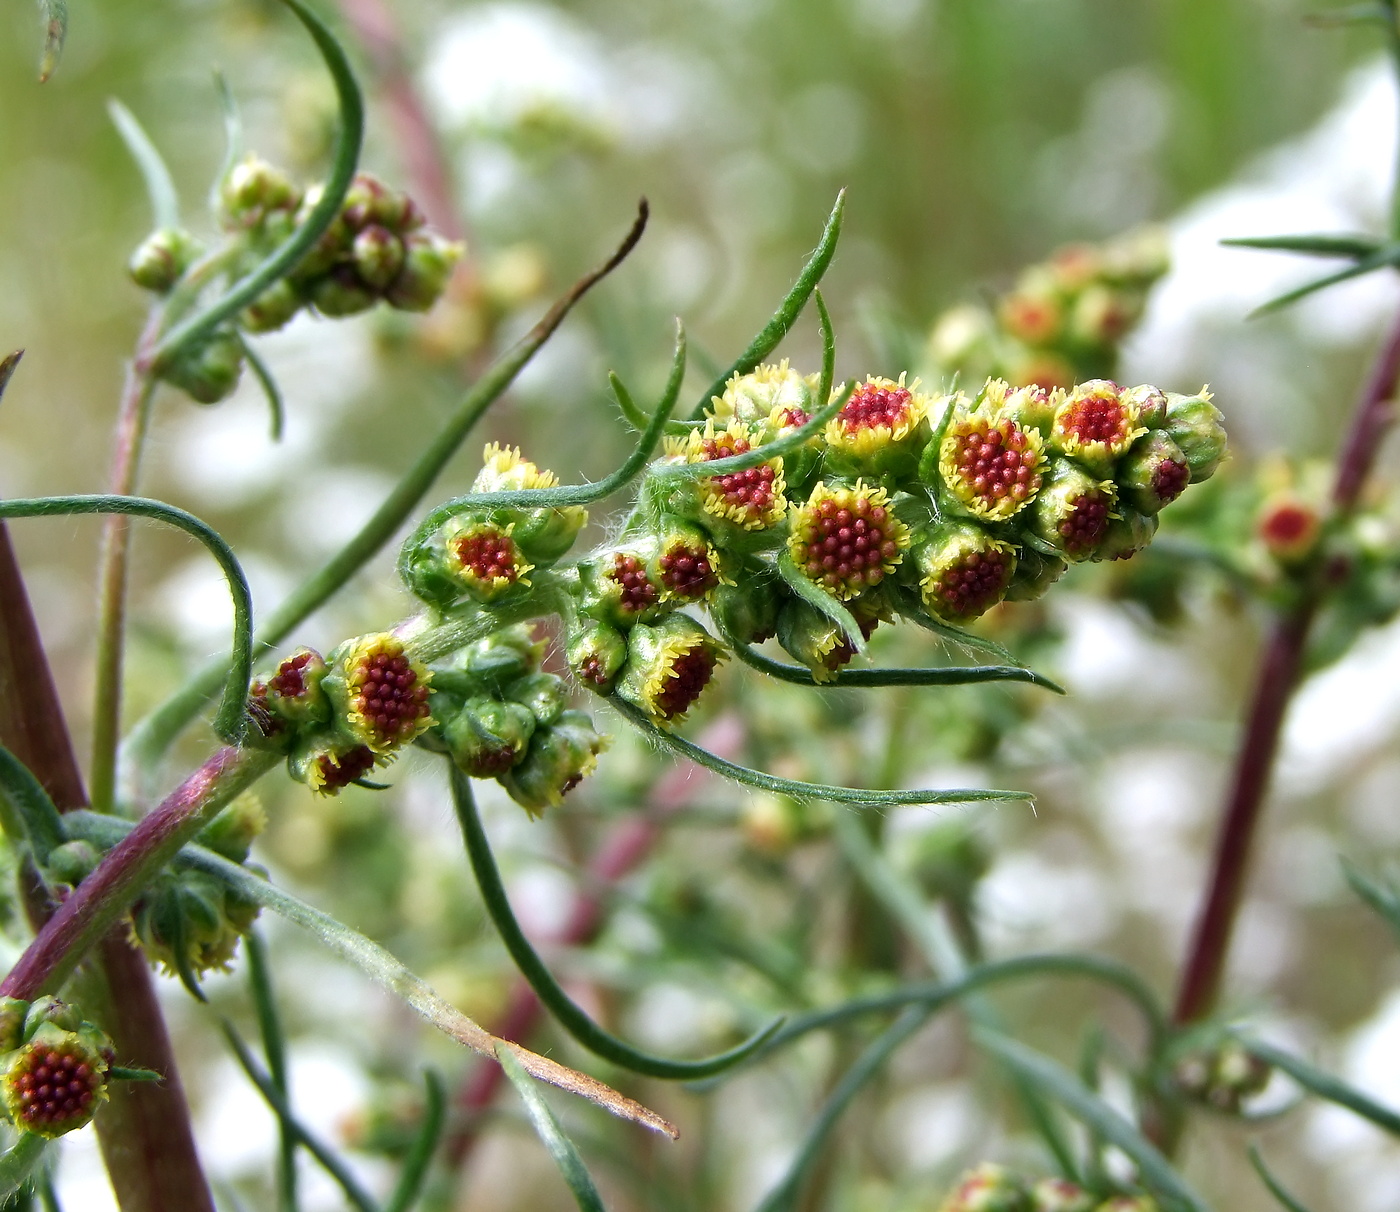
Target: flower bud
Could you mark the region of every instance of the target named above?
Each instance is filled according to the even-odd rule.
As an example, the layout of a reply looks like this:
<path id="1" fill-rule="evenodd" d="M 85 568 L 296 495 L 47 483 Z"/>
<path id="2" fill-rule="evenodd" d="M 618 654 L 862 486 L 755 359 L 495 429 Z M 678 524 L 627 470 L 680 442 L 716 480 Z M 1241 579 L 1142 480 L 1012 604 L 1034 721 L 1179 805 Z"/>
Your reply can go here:
<path id="1" fill-rule="evenodd" d="M 378 224 L 393 233 L 401 234 L 421 226 L 424 220 L 417 207 L 407 195 L 389 186 L 371 174 L 363 172 L 356 175 L 347 191 L 340 213 L 347 224 L 357 232 Z"/>
<path id="2" fill-rule="evenodd" d="M 331 656 L 331 670 L 323 682 L 338 726 L 378 756 L 385 756 L 417 737 L 433 723 L 428 702 L 432 674 L 424 665 L 406 655 L 402 641 L 390 633 L 377 633 L 345 641 Z"/>
<path id="3" fill-rule="evenodd" d="M 255 227 L 271 210 L 296 210 L 300 200 L 299 192 L 285 173 L 264 160 L 250 154 L 230 170 L 219 191 L 220 217 L 226 228 Z"/>
<path id="4" fill-rule="evenodd" d="M 615 689 L 617 696 L 643 710 L 655 723 L 666 726 L 683 717 L 709 683 L 716 667 L 725 657 L 724 649 L 697 622 L 677 612 L 655 626 L 639 625 L 628 634 L 628 660 Z"/>
<path id="5" fill-rule="evenodd" d="M 1191 479 L 1191 473 L 1183 452 L 1167 434 L 1160 430 L 1151 430 L 1138 439 L 1123 460 L 1118 473 L 1118 486 L 1125 502 L 1144 514 L 1155 514 L 1181 494 Z"/>
<path id="6" fill-rule="evenodd" d="M 84 1022 L 77 1030 L 67 1030 L 52 1022 L 42 1023 L 24 1043 L 6 1057 L 2 1082 L 4 1102 L 10 1119 L 17 1129 L 51 1139 L 88 1124 L 100 1103 L 107 1098 L 106 1078 L 113 1056 L 111 1040 L 95 1026 Z"/>
<path id="7" fill-rule="evenodd" d="M 1030 1212 L 1093 1212 L 1096 1202 L 1095 1197 L 1078 1185 L 1062 1178 L 1046 1177 L 1036 1181 L 1030 1188 Z"/>
<path id="8" fill-rule="evenodd" d="M 465 252 L 465 245 L 433 233 L 416 232 L 403 239 L 404 257 L 401 270 L 384 292 L 384 298 L 392 306 L 401 310 L 420 312 L 429 310 L 443 293 L 457 263 Z"/>
<path id="9" fill-rule="evenodd" d="M 965 1174 L 941 1206 L 940 1212 L 1028 1212 L 1029 1206 L 1027 1191 L 1021 1179 L 1005 1167 L 991 1163 L 984 1163 Z"/>
<path id="10" fill-rule="evenodd" d="M 309 283 L 308 290 L 310 302 L 321 315 L 330 318 L 344 317 L 364 312 L 373 306 L 377 300 L 377 295 L 371 287 L 361 281 L 353 265 L 342 264 L 332 267 L 326 274 Z"/>
<path id="11" fill-rule="evenodd" d="M 559 806 L 564 796 L 596 768 L 598 755 L 607 746 L 607 738 L 597 732 L 590 717 L 583 711 L 571 710 L 563 713 L 554 725 L 536 730 L 524 759 L 512 769 L 498 778 L 502 786 L 532 816 L 539 816 L 546 808 Z"/>
<path id="12" fill-rule="evenodd" d="M 1188 1098 L 1229 1114 L 1239 1114 L 1243 1101 L 1262 1092 L 1272 1077 L 1272 1067 L 1251 1053 L 1237 1040 L 1227 1039 L 1213 1045 L 1195 1048 L 1178 1057 L 1172 1068 L 1172 1079 L 1177 1088 Z"/>
<path id="13" fill-rule="evenodd" d="M 162 371 L 161 378 L 184 391 L 199 403 L 216 404 L 231 393 L 239 382 L 244 356 L 241 340 L 235 331 L 220 328 L 193 343 Z"/>
<path id="14" fill-rule="evenodd" d="M 284 278 L 277 281 L 260 295 L 240 313 L 239 323 L 247 332 L 262 333 L 278 330 L 291 320 L 304 304 L 305 300 L 298 288 L 289 280 Z"/>
<path id="15" fill-rule="evenodd" d="M 1214 474 L 1226 451 L 1227 439 L 1222 415 L 1212 402 L 1211 393 L 1204 388 L 1197 395 L 1189 397 L 1167 392 L 1166 431 L 1181 449 L 1190 469 L 1192 482 L 1204 481 Z"/>
<path id="16" fill-rule="evenodd" d="M 1165 425 L 1167 418 L 1167 395 L 1154 386 L 1147 383 L 1123 390 L 1120 396 L 1137 408 L 1139 423 L 1150 430 L 1162 429 Z"/>
<path id="17" fill-rule="evenodd" d="M 203 871 L 185 871 L 165 874 L 146 890 L 132 910 L 132 930 L 148 959 L 168 973 L 180 975 L 188 983 L 211 970 L 228 971 L 240 938 L 249 931 L 261 907 Z"/>
<path id="18" fill-rule="evenodd" d="M 841 409 L 825 428 L 827 467 L 837 474 L 906 475 L 916 471 L 919 456 L 929 439 L 930 397 L 918 392 L 918 380 L 907 387 L 902 373 L 899 381 L 870 377 L 855 389 Z"/>
<path id="19" fill-rule="evenodd" d="M 329 729 L 306 736 L 298 741 L 288 758 L 288 770 L 291 777 L 307 785 L 313 792 L 326 795 L 336 794 L 345 787 L 366 777 L 374 767 L 378 759 L 374 751 L 366 745 L 345 741 Z"/>
<path id="20" fill-rule="evenodd" d="M 1124 392 L 1113 382 L 1106 380 L 1090 380 L 1077 386 L 1060 400 L 1056 409 L 1049 442 L 1053 448 L 1080 462 L 1097 475 L 1108 476 L 1115 460 L 1124 453 L 1145 430 L 1139 423 L 1135 396 Z"/>
<path id="21" fill-rule="evenodd" d="M 1111 349 L 1121 340 L 1137 318 L 1139 307 L 1136 299 L 1126 293 L 1104 285 L 1093 285 L 1086 288 L 1075 302 L 1069 319 L 1067 337 L 1075 344 L 1097 349 Z"/>
<path id="22" fill-rule="evenodd" d="M 777 618 L 777 639 L 782 648 L 791 656 L 810 670 L 815 681 L 822 683 L 831 681 L 842 666 L 852 658 L 854 650 L 841 626 L 801 599 L 790 599 L 782 605 Z"/>
<path id="23" fill-rule="evenodd" d="M 313 649 L 302 647 L 279 663 L 275 672 L 269 678 L 256 680 L 250 688 L 250 701 L 270 718 L 274 726 L 270 729 L 259 722 L 265 735 L 285 734 L 287 729 L 274 727 L 278 723 L 290 726 L 292 732 L 312 724 L 322 724 L 330 720 L 331 706 L 322 685 L 329 669 L 323 657 Z"/>
<path id="24" fill-rule="evenodd" d="M 1145 515 L 1133 509 L 1124 507 L 1119 509 L 1122 516 L 1111 519 L 1103 542 L 1093 557 L 1098 560 L 1117 560 L 1129 558 L 1148 545 L 1160 524 L 1158 515 Z"/>
<path id="25" fill-rule="evenodd" d="M 739 641 L 751 644 L 760 643 L 776 634 L 779 609 L 788 597 L 785 587 L 774 577 L 757 570 L 745 568 L 736 573 L 736 584 L 721 584 L 715 591 L 709 605 L 710 613 Z"/>
<path id="26" fill-rule="evenodd" d="M 517 703 L 482 697 L 469 700 L 443 725 L 443 735 L 454 762 L 466 774 L 475 778 L 492 778 L 500 776 L 521 760 L 536 729 L 536 719 L 527 706 Z"/>
<path id="27" fill-rule="evenodd" d="M 266 827 L 267 815 L 257 794 L 246 792 L 237 797 L 204 826 L 196 837 L 196 842 L 236 864 L 247 861 L 253 843 Z"/>
<path id="28" fill-rule="evenodd" d="M 459 657 L 460 669 L 495 693 L 501 693 L 509 683 L 538 670 L 548 645 L 547 641 L 536 639 L 532 625 L 521 623 L 502 628 L 468 647 Z"/>
<path id="29" fill-rule="evenodd" d="M 817 408 L 816 393 L 820 379 L 819 375 L 804 376 L 790 368 L 788 359 L 783 359 L 778 365 L 761 364 L 748 374 L 732 376 L 727 383 L 722 396 L 712 398 L 707 415 L 722 426 L 735 419 L 749 426 L 758 426 L 769 420 L 776 410 L 808 416 Z"/>
<path id="30" fill-rule="evenodd" d="M 134 251 L 128 263 L 128 271 L 133 281 L 143 289 L 162 294 L 170 290 L 203 251 L 203 245 L 189 233 L 179 229 L 164 228 L 153 232 Z"/>
<path id="31" fill-rule="evenodd" d="M 994 418 L 986 412 L 974 412 L 964 396 L 957 396 L 950 406 L 953 410 L 939 447 L 939 473 L 950 494 L 973 516 L 994 522 L 1008 519 L 1034 499 L 1041 486 L 1042 440 L 1037 430 L 1024 428 L 1009 417 Z"/>
<path id="32" fill-rule="evenodd" d="M 608 625 L 591 619 L 578 619 L 571 629 L 566 644 L 566 659 L 577 680 L 590 689 L 603 694 L 609 693 L 627 658 L 627 644 L 621 632 Z"/>
<path id="33" fill-rule="evenodd" d="M 1003 600 L 1017 567 L 1016 549 L 1009 544 L 993 538 L 980 526 L 966 523 L 943 523 L 935 526 L 916 546 L 913 559 L 923 603 L 930 612 L 947 621 L 971 621 Z"/>
<path id="34" fill-rule="evenodd" d="M 546 726 L 555 722 L 563 711 L 567 698 L 567 686 L 561 678 L 551 673 L 537 672 L 518 679 L 506 687 L 504 696 L 528 709 L 539 726 Z"/>
<path id="35" fill-rule="evenodd" d="M 979 407 L 999 419 L 1011 419 L 1022 430 L 1035 430 L 1043 436 L 1051 431 L 1057 400 L 1051 389 L 1032 383 L 1013 388 L 1005 380 L 989 379 L 983 386 L 979 399 Z"/>
<path id="36" fill-rule="evenodd" d="M 51 883 L 76 887 L 101 861 L 102 853 L 90 843 L 82 840 L 73 840 L 54 847 L 49 851 L 44 867 L 45 880 Z M 0 1052 L 7 1050 L 0 1045 Z"/>
<path id="37" fill-rule="evenodd" d="M 807 577 L 841 600 L 848 600 L 881 584 L 900 562 L 910 543 L 910 529 L 890 510 L 888 494 L 880 487 L 868 487 L 859 479 L 851 486 L 818 482 L 806 503 L 791 512 L 788 548 L 793 560 Z"/>
<path id="38" fill-rule="evenodd" d="M 1064 319 L 1062 306 L 1057 298 L 1054 282 L 1044 275 L 1028 275 L 1016 289 L 1003 298 L 998 307 L 998 318 L 1005 332 L 1029 346 L 1044 346 L 1054 344 L 1061 334 Z"/>
<path id="39" fill-rule="evenodd" d="M 404 267 L 406 254 L 403 242 L 392 232 L 383 226 L 371 225 L 358 232 L 352 244 L 352 258 L 357 275 L 364 284 L 377 291 L 384 291 L 394 280 Z"/>
<path id="40" fill-rule="evenodd" d="M 715 530 L 717 523 L 725 523 L 741 532 L 763 530 L 778 524 L 787 509 L 782 457 L 777 457 L 748 470 L 697 479 L 673 491 L 679 511 Z M 665 449 L 668 457 L 687 464 L 703 463 L 746 453 L 753 447 L 755 439 L 749 426 L 734 419 L 717 431 L 714 420 L 707 422 L 704 430 L 691 429 L 684 438 L 665 438 Z M 684 503 L 693 498 L 694 510 L 687 510 Z"/>
<path id="41" fill-rule="evenodd" d="M 647 555 L 641 552 L 613 550 L 603 552 L 579 563 L 579 613 L 624 629 L 644 621 L 652 621 L 661 614 L 661 587 L 649 577 Z"/>
<path id="42" fill-rule="evenodd" d="M 0 999 L 0 1054 L 11 1052 L 23 1042 L 26 1019 L 31 1003 L 17 998 L 5 997 Z"/>
<path id="43" fill-rule="evenodd" d="M 519 553 L 536 567 L 543 567 L 553 563 L 568 551 L 587 520 L 587 512 L 582 506 L 561 506 L 524 510 L 500 510 L 495 513 L 501 517 L 509 517 L 513 523 L 512 538 Z M 518 449 L 491 443 L 483 451 L 483 467 L 471 486 L 474 493 L 550 488 L 558 486 L 558 477 L 522 457 Z"/>
<path id="44" fill-rule="evenodd" d="M 1005 594 L 1006 601 L 1032 601 L 1042 596 L 1067 570 L 1067 564 L 1065 560 L 1043 554 L 1027 546 L 1020 548 L 1015 572 Z"/>
<path id="45" fill-rule="evenodd" d="M 1107 536 L 1116 499 L 1116 490 L 1112 481 L 1096 481 L 1068 459 L 1054 460 L 1044 485 L 1033 506 L 1031 524 L 1035 534 L 1061 552 L 1068 561 L 1077 562 L 1093 557 Z"/>

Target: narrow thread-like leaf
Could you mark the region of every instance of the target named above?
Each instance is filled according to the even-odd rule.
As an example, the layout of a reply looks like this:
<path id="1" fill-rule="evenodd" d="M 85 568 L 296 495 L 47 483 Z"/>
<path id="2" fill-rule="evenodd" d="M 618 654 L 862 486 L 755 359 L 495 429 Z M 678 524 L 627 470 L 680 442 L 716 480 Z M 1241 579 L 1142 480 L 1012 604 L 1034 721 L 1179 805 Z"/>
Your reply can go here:
<path id="1" fill-rule="evenodd" d="M 109 114 L 141 175 L 153 213 L 153 224 L 156 229 L 173 229 L 179 227 L 179 208 L 178 197 L 171 174 L 160 153 L 132 112 L 119 101 L 112 99 L 108 102 Z"/>
<path id="2" fill-rule="evenodd" d="M 1362 235 L 1326 234 L 1309 234 L 1260 237 L 1225 238 L 1220 241 L 1223 246 L 1289 252 L 1327 257 L 1343 257 L 1359 259 L 1376 254 L 1383 246 L 1380 240 Z"/>
<path id="3" fill-rule="evenodd" d="M 14 1143 L 0 1158 L 0 1200 L 6 1199 L 16 1191 L 29 1179 L 42 1157 L 49 1140 L 34 1133 L 22 1132 Z"/>
<path id="4" fill-rule="evenodd" d="M 290 1099 L 285 1042 L 272 985 L 272 972 L 266 944 L 260 932 L 253 930 L 245 937 L 244 945 L 248 962 L 249 984 L 257 1017 L 263 1050 L 272 1084 L 284 1099 Z M 285 1123 L 279 1122 L 279 1147 L 277 1181 L 278 1200 L 281 1212 L 297 1212 L 299 1206 L 295 1160 L 296 1138 Z"/>
<path id="5" fill-rule="evenodd" d="M 384 1208 L 384 1212 L 408 1212 L 419 1197 L 446 1121 L 446 1095 L 441 1077 L 433 1069 L 424 1070 L 425 1102 L 423 1122 L 404 1160 L 396 1186 Z"/>
<path id="6" fill-rule="evenodd" d="M 255 349 L 246 339 L 240 338 L 240 343 L 245 357 L 262 389 L 270 409 L 270 437 L 273 442 L 279 442 L 283 439 L 285 419 L 285 409 L 283 397 L 270 369 Z"/>
<path id="7" fill-rule="evenodd" d="M 1247 1151 L 1251 1164 L 1269 1191 L 1288 1212 L 1310 1212 L 1310 1210 L 1298 1200 L 1279 1182 L 1266 1165 L 1256 1145 L 1251 1144 Z"/>
<path id="8" fill-rule="evenodd" d="M 11 843 L 28 842 L 36 864 L 42 867 L 47 860 L 49 851 L 66 841 L 66 833 L 60 814 L 43 786 L 31 771 L 9 750 L 0 745 L 0 797 L 6 802 L 5 827 L 7 833 L 11 833 L 12 825 L 17 825 L 24 831 L 21 836 L 10 835 Z"/>
<path id="9" fill-rule="evenodd" d="M 1246 1040 L 1246 1046 L 1253 1055 L 1282 1071 L 1314 1095 L 1343 1107 L 1364 1118 L 1392 1135 L 1400 1136 L 1400 1113 L 1386 1107 L 1353 1086 L 1290 1053 L 1259 1040 Z"/>
<path id="10" fill-rule="evenodd" d="M 66 38 L 68 23 L 68 10 L 66 0 L 39 0 L 39 6 L 44 27 L 44 34 L 39 71 L 39 82 L 45 83 L 51 78 L 58 64 Z"/>

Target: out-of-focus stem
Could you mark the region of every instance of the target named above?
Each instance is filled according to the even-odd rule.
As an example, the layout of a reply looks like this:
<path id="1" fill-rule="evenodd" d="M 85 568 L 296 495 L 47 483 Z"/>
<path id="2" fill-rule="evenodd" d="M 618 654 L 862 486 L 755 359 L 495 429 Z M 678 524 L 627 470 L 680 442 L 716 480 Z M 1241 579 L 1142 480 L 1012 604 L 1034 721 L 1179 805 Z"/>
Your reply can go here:
<path id="1" fill-rule="evenodd" d="M 1174 1017 L 1178 1023 L 1189 1023 L 1208 1016 L 1215 1007 L 1247 876 L 1248 867 L 1289 701 L 1297 685 L 1306 644 L 1321 598 L 1321 584 L 1316 579 L 1308 585 L 1295 604 L 1275 619 L 1257 676 L 1249 714 L 1219 826 L 1209 882 L 1182 971 Z M 1383 438 L 1395 419 L 1393 398 L 1400 373 L 1400 317 L 1398 313 L 1365 385 L 1339 458 L 1333 492 L 1335 514 L 1342 517 L 1353 509 L 1372 470 Z"/>
<path id="2" fill-rule="evenodd" d="M 105 520 L 99 567 L 99 596 L 90 787 L 93 809 L 106 812 L 113 810 L 117 748 L 119 743 L 126 601 L 131 529 L 130 518 L 114 514 Z M 127 372 L 118 413 L 108 491 L 118 495 L 133 495 L 147 431 L 155 380 L 139 368 L 157 336 L 162 312 L 153 311 L 138 343 L 136 354 Z"/>

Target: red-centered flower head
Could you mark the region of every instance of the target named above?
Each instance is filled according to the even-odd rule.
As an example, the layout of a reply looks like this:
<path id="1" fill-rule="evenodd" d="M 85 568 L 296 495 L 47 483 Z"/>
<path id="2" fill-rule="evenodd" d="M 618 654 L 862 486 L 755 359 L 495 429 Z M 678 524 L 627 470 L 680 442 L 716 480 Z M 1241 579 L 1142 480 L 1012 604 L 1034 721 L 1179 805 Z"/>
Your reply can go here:
<path id="1" fill-rule="evenodd" d="M 985 1163 L 964 1174 L 942 1205 L 941 1212 L 1026 1212 L 1028 1205 L 1028 1195 L 1023 1181 L 1007 1168 L 991 1163 Z"/>
<path id="2" fill-rule="evenodd" d="M 249 692 L 249 712 L 263 738 L 282 743 L 290 742 L 297 730 L 309 724 L 322 724 L 330 718 L 331 706 L 321 685 L 328 671 L 327 663 L 318 652 L 308 648 L 301 648 L 282 661 L 270 677 L 254 681 Z"/>
<path id="3" fill-rule="evenodd" d="M 1102 266 L 1100 254 L 1093 245 L 1081 243 L 1059 248 L 1051 257 L 1049 267 L 1056 286 L 1066 293 L 1076 292 L 1088 286 L 1100 273 Z"/>
<path id="4" fill-rule="evenodd" d="M 947 621 L 960 622 L 975 619 L 1003 600 L 1017 568 L 1016 550 L 1009 544 L 992 538 L 976 525 L 958 523 L 937 527 L 927 541 L 916 547 L 915 564 L 921 576 L 919 583 L 922 600 L 931 613 Z"/>
<path id="5" fill-rule="evenodd" d="M 401 640 L 389 633 L 377 633 L 346 641 L 333 656 L 333 672 L 324 685 L 340 713 L 340 725 L 357 741 L 367 747 L 381 758 L 417 737 L 432 724 L 429 703 L 431 672 L 422 664 L 408 657 Z"/>
<path id="6" fill-rule="evenodd" d="M 1093 1195 L 1078 1185 L 1062 1178 L 1046 1177 L 1036 1181 L 1030 1188 L 1030 1212 L 1093 1212 L 1097 1202 Z"/>
<path id="7" fill-rule="evenodd" d="M 1052 446 L 1098 473 L 1107 474 L 1114 460 L 1124 453 L 1145 430 L 1140 424 L 1135 397 L 1122 391 L 1117 384 L 1107 380 L 1090 380 L 1076 387 L 1062 399 L 1056 409 L 1050 438 Z"/>
<path id="8" fill-rule="evenodd" d="M 314 792 L 327 795 L 336 794 L 345 787 L 367 776 L 376 764 L 377 759 L 375 754 L 366 744 L 348 747 L 339 747 L 322 750 L 316 753 L 306 765 L 303 779 Z"/>
<path id="9" fill-rule="evenodd" d="M 929 398 L 918 391 L 918 379 L 908 386 L 902 373 L 898 381 L 868 376 L 865 383 L 856 387 L 841 410 L 826 426 L 825 437 L 832 450 L 858 460 L 868 459 L 894 446 L 921 445 L 927 440 L 925 432 L 930 403 Z"/>
<path id="10" fill-rule="evenodd" d="M 617 600 L 620 611 L 624 616 L 639 617 L 657 605 L 661 596 L 661 590 L 649 578 L 645 562 L 636 555 L 624 552 L 614 552 L 611 566 L 603 575 L 617 587 Z"/>
<path id="11" fill-rule="evenodd" d="M 572 623 L 566 641 L 566 658 L 570 669 L 578 681 L 591 690 L 604 694 L 609 693 L 627 658 L 627 644 L 625 638 L 616 628 L 595 620 L 581 618 Z"/>
<path id="12" fill-rule="evenodd" d="M 708 597 L 724 579 L 720 571 L 720 554 L 701 531 L 695 528 L 679 526 L 663 535 L 651 568 L 652 579 L 659 584 L 666 601 L 697 602 Z"/>
<path id="13" fill-rule="evenodd" d="M 1305 500 L 1291 493 L 1283 492 L 1274 495 L 1265 501 L 1260 509 L 1256 524 L 1256 532 L 1272 556 L 1282 564 L 1294 564 L 1306 559 L 1315 550 L 1321 531 L 1321 518 L 1316 508 Z"/>
<path id="14" fill-rule="evenodd" d="M 1095 480 L 1068 459 L 1056 459 L 1046 483 L 1033 506 L 1032 525 L 1035 532 L 1073 563 L 1093 557 L 1103 545 L 1115 514 L 1117 494 L 1114 482 Z"/>
<path id="15" fill-rule="evenodd" d="M 1122 498 L 1135 508 L 1146 514 L 1155 514 L 1181 494 L 1191 481 L 1191 471 L 1184 453 L 1164 431 L 1150 429 L 1144 436 L 1138 439 L 1120 464 L 1117 478 Z"/>
<path id="16" fill-rule="evenodd" d="M 1049 389 L 1067 389 L 1073 385 L 1075 380 L 1074 366 L 1061 355 L 1045 350 L 1026 349 L 1008 361 L 1006 377 L 1013 386 L 1036 385 Z"/>
<path id="17" fill-rule="evenodd" d="M 780 521 L 787 507 L 782 457 L 775 457 L 753 468 L 699 479 L 698 484 L 704 512 L 729 521 L 746 530 L 766 529 Z M 704 431 L 691 430 L 684 439 L 666 439 L 667 455 L 686 463 L 703 463 L 747 453 L 754 445 L 753 434 L 745 423 L 733 419 L 723 429 L 717 430 L 713 421 L 707 422 Z"/>
<path id="18" fill-rule="evenodd" d="M 1100 348 L 1111 348 L 1121 341 L 1138 317 L 1140 309 L 1137 298 L 1106 286 L 1094 285 L 1085 290 L 1075 304 L 1069 322 L 1069 332 L 1072 340 L 1082 345 Z"/>
<path id="19" fill-rule="evenodd" d="M 654 722 L 666 726 L 682 718 L 708 685 L 717 666 L 725 657 L 724 649 L 696 622 L 683 614 L 672 614 L 656 626 L 639 625 L 628 634 L 628 661 L 614 691 L 618 696 L 644 710 Z"/>
<path id="20" fill-rule="evenodd" d="M 528 574 L 533 567 L 520 553 L 513 538 L 514 524 L 502 526 L 492 521 L 453 519 L 446 528 L 444 539 L 448 570 L 478 600 L 485 602 L 493 600 L 518 584 L 530 585 Z"/>
<path id="21" fill-rule="evenodd" d="M 100 1102 L 106 1098 L 106 1076 L 109 1066 L 110 1043 L 93 1028 L 76 1032 L 66 1030 L 47 1022 L 10 1059 L 3 1079 L 4 1101 L 15 1128 L 45 1137 L 56 1137 L 88 1124 Z M 105 1040 L 106 1048 L 97 1045 Z"/>
<path id="22" fill-rule="evenodd" d="M 733 419 L 748 425 L 759 425 L 778 413 L 807 417 L 817 406 L 815 397 L 821 376 L 815 374 L 805 376 L 792 369 L 787 358 L 776 365 L 762 364 L 746 375 L 735 375 L 727 383 L 722 396 L 712 398 L 706 415 L 723 426 Z"/>
<path id="23" fill-rule="evenodd" d="M 949 491 L 972 515 L 991 521 L 1002 521 L 1014 515 L 1033 499 L 1041 486 L 1042 440 L 1037 430 L 1024 428 L 1009 417 L 998 417 L 966 409 L 964 400 L 957 400 L 939 449 L 939 471 Z"/>
<path id="24" fill-rule="evenodd" d="M 847 600 L 882 583 L 900 562 L 909 545 L 909 530 L 890 510 L 888 496 L 882 488 L 870 488 L 858 479 L 853 486 L 816 484 L 806 504 L 793 510 L 788 545 L 792 558 L 805 575 L 839 599 Z"/>

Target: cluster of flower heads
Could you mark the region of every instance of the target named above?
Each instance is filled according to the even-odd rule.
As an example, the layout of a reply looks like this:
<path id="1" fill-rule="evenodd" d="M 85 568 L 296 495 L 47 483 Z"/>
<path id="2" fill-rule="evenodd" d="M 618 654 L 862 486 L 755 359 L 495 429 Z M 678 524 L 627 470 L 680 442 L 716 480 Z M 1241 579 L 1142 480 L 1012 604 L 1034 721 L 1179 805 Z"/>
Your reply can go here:
<path id="1" fill-rule="evenodd" d="M 1150 1196 L 1143 1194 L 1097 1194 L 1063 1178 L 1047 1177 L 1029 1182 L 1006 1167 L 990 1163 L 985 1163 L 963 1175 L 941 1206 L 940 1212 L 1158 1212 L 1159 1206 Z"/>
<path id="2" fill-rule="evenodd" d="M 1140 317 L 1149 289 L 1169 268 L 1164 237 L 1158 229 L 1144 229 L 1100 245 L 1075 244 L 1059 250 L 1047 262 L 1025 269 L 1011 291 L 1002 296 L 992 308 L 970 304 L 947 310 L 935 323 L 928 345 L 929 373 L 942 380 L 960 374 L 966 381 L 998 376 L 1016 385 L 1035 384 L 1066 387 L 1082 379 L 1112 374 L 1119 342 Z"/>
<path id="3" fill-rule="evenodd" d="M 107 1096 L 107 1076 L 115 1058 L 111 1040 L 98 1028 L 84 1019 L 77 1008 L 52 997 L 43 997 L 31 1003 L 13 998 L 0 999 L 0 1084 L 5 1113 L 15 1130 L 53 1138 L 86 1125 Z"/>
<path id="4" fill-rule="evenodd" d="M 429 309 L 443 292 L 464 246 L 430 230 L 413 200 L 364 173 L 357 175 L 330 227 L 287 276 L 276 281 L 227 325 L 221 327 L 162 371 L 163 377 L 202 403 L 214 403 L 228 395 L 238 382 L 245 356 L 240 332 L 261 333 L 280 328 L 305 307 L 332 318 L 366 311 L 381 300 L 398 310 L 420 312 Z M 219 193 L 219 221 L 227 234 L 226 245 L 211 253 L 194 235 L 179 229 L 158 229 L 135 250 L 128 269 L 139 286 L 164 295 L 176 290 L 195 266 L 205 266 L 234 283 L 251 272 L 304 223 L 322 195 L 322 186 L 299 189 L 284 172 L 252 155 L 232 168 Z"/>

